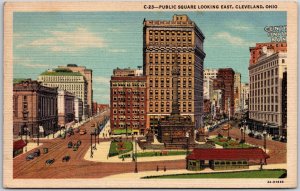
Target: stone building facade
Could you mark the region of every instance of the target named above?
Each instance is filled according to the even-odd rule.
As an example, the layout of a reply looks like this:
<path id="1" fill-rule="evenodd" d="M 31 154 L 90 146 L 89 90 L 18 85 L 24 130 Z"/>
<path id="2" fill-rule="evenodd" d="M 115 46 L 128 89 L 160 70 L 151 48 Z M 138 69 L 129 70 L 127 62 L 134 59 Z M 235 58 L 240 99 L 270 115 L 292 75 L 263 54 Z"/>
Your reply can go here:
<path id="1" fill-rule="evenodd" d="M 144 134 L 146 127 L 146 76 L 140 76 L 138 72 L 134 71 L 136 69 L 131 69 L 115 69 L 111 78 L 110 85 L 110 120 L 112 132 L 116 134 L 118 132 L 128 133 L 130 132 L 138 134 Z"/>
<path id="2" fill-rule="evenodd" d="M 43 137 L 53 132 L 57 131 L 57 125 L 58 121 L 57 114 L 57 88 L 52 88 L 43 86 L 39 82 L 28 79 L 18 83 L 14 83 L 13 88 L 13 132 L 14 138 L 22 134 L 24 135 L 26 134 L 31 137 Z"/>
<path id="3" fill-rule="evenodd" d="M 75 117 L 74 97 L 75 96 L 71 93 L 64 90 L 58 90 L 58 123 L 60 126 L 64 126 L 69 123 L 73 121 L 74 121 Z"/>
<path id="4" fill-rule="evenodd" d="M 87 91 L 88 85 L 86 79 L 81 73 L 77 72 L 73 72 L 69 69 L 59 68 L 53 70 L 49 70 L 44 72 L 38 76 L 38 81 L 42 83 L 42 85 L 49 87 L 56 87 L 61 90 L 65 90 L 71 93 L 75 96 L 80 98 L 82 100 L 83 104 L 83 119 L 87 118 L 88 116 L 88 110 Z"/>
<path id="5" fill-rule="evenodd" d="M 261 55 L 257 61 L 254 65 L 250 63 L 249 70 L 250 81 L 249 86 L 250 86 L 249 109 L 249 118 L 254 122 L 250 125 L 257 130 L 261 131 L 265 128 L 269 134 L 274 135 L 282 135 L 283 124 L 282 123 L 283 112 L 282 101 L 284 94 L 282 90 L 283 88 L 283 75 L 287 68 L 287 54 L 285 51 L 281 52 L 277 52 L 275 48 L 275 50 L 270 49 L 266 46 L 261 48 Z M 267 126 L 262 126 L 267 122 Z"/>
<path id="6" fill-rule="evenodd" d="M 92 114 L 92 110 L 93 96 L 93 70 L 89 69 L 88 69 L 84 66 L 78 66 L 75 64 L 69 64 L 66 66 L 58 66 L 58 68 L 62 68 L 68 69 L 74 72 L 78 72 L 84 76 L 87 83 L 87 109 L 88 107 L 86 115 L 89 116 L 93 115 Z"/>
<path id="7" fill-rule="evenodd" d="M 170 100 L 172 100 L 172 75 L 171 73 L 175 60 L 179 61 L 180 72 L 178 94 L 179 92 L 180 115 L 191 115 L 192 120 L 198 122 L 194 125 L 198 127 L 203 123 L 203 65 L 205 54 L 203 49 L 204 35 L 195 23 L 189 19 L 188 15 L 174 15 L 172 20 L 167 21 L 159 20 L 144 20 L 143 35 L 143 72 L 147 79 L 147 128 L 153 128 L 157 127 L 157 122 L 160 118 L 164 118 L 172 112 L 172 104 Z"/>

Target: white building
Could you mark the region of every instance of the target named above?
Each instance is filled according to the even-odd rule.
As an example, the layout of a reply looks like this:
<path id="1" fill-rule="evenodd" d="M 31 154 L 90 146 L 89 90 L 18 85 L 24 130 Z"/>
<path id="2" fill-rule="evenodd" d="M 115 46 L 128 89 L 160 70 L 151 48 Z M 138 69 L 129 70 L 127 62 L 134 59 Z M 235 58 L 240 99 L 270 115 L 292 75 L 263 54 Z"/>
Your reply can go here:
<path id="1" fill-rule="evenodd" d="M 249 84 L 247 83 L 241 83 L 241 109 L 242 111 L 247 110 L 248 110 L 249 97 L 249 93 L 250 89 L 249 88 Z"/>
<path id="2" fill-rule="evenodd" d="M 75 120 L 78 122 L 82 121 L 83 111 L 83 103 L 81 99 L 77 97 L 75 97 L 74 102 L 75 116 Z"/>
<path id="3" fill-rule="evenodd" d="M 273 49 L 267 49 L 267 47 L 262 47 L 262 55 L 258 59 L 257 64 L 249 66 L 250 84 L 249 111 L 249 118 L 259 123 L 258 127 L 261 131 L 264 127 L 262 125 L 263 123 L 267 123 L 267 129 L 268 133 L 273 134 L 277 134 L 281 135 L 282 127 L 282 86 L 283 73 L 286 71 L 287 65 L 287 53 L 285 52 L 274 53 Z"/>
<path id="4" fill-rule="evenodd" d="M 74 111 L 74 95 L 71 93 L 64 90 L 58 90 L 58 96 L 57 101 L 58 107 L 57 105 L 58 111 L 58 124 L 61 126 L 65 126 L 69 123 L 74 121 L 75 114 Z"/>
<path id="5" fill-rule="evenodd" d="M 88 112 L 87 91 L 87 82 L 84 76 L 79 72 L 73 72 L 69 69 L 60 68 L 53 70 L 49 70 L 45 72 L 44 72 L 38 76 L 38 81 L 42 83 L 42 85 L 49 87 L 58 87 L 58 89 L 65 90 L 71 93 L 82 100 L 83 104 L 83 118 L 84 120 L 87 116 Z"/>
<path id="6" fill-rule="evenodd" d="M 218 69 L 204 69 L 204 78 L 208 78 L 215 79 L 217 78 Z"/>
<path id="7" fill-rule="evenodd" d="M 241 108 L 241 102 L 240 104 L 241 100 L 241 74 L 237 72 L 236 72 L 234 76 L 234 104 L 235 110 L 234 108 L 235 113 L 239 113 Z"/>

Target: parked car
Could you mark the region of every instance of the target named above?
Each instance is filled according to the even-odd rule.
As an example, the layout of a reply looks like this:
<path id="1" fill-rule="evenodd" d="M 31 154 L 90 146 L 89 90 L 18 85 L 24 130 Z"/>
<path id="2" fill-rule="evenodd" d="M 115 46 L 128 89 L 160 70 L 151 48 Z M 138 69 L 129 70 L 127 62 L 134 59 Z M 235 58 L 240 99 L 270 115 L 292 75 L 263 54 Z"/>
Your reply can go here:
<path id="1" fill-rule="evenodd" d="M 81 140 L 78 140 L 77 143 L 78 148 L 81 144 Z"/>
<path id="2" fill-rule="evenodd" d="M 62 158 L 62 162 L 68 162 L 70 160 L 70 156 L 67 155 Z"/>
<path id="3" fill-rule="evenodd" d="M 73 151 L 77 151 L 78 150 L 78 146 L 75 144 L 74 143 L 73 150 Z"/>
<path id="4" fill-rule="evenodd" d="M 80 131 L 79 127 L 78 129 L 77 127 L 75 130 L 75 133 L 79 133 Z"/>
<path id="5" fill-rule="evenodd" d="M 48 153 L 48 148 L 43 148 L 43 152 L 44 154 Z"/>
<path id="6" fill-rule="evenodd" d="M 252 132 L 251 132 L 247 135 L 250 137 L 254 137 L 254 133 Z"/>
<path id="7" fill-rule="evenodd" d="M 55 161 L 55 159 L 53 158 L 51 159 L 49 159 L 45 161 L 46 165 L 50 165 L 54 163 Z"/>
<path id="8" fill-rule="evenodd" d="M 86 130 L 85 129 L 81 129 L 79 134 L 82 135 L 86 134 Z"/>
<path id="9" fill-rule="evenodd" d="M 280 138 L 280 142 L 282 142 L 286 143 L 287 141 L 286 136 L 285 138 L 284 136 Z"/>
<path id="10" fill-rule="evenodd" d="M 68 148 L 72 148 L 73 146 L 73 144 L 71 140 L 68 144 Z"/>
<path id="11" fill-rule="evenodd" d="M 36 149 L 33 154 L 35 155 L 35 157 L 41 156 L 40 155 L 40 149 Z"/>
<path id="12" fill-rule="evenodd" d="M 262 136 L 259 134 L 258 134 L 254 137 L 257 139 L 262 139 Z"/>
<path id="13" fill-rule="evenodd" d="M 26 160 L 29 161 L 34 159 L 35 155 L 32 153 L 28 155 L 27 154 Z"/>

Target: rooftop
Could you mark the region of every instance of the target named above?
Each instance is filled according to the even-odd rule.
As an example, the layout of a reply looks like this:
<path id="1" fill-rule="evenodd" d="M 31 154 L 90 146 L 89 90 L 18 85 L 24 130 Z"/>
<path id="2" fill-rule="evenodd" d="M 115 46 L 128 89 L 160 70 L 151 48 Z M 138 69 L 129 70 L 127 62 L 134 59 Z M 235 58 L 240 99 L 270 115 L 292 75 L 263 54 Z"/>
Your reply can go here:
<path id="1" fill-rule="evenodd" d="M 187 159 L 198 160 L 240 160 L 259 159 L 263 160 L 269 158 L 270 158 L 262 149 L 258 148 L 250 148 L 220 149 L 201 149 L 195 148 L 191 154 L 187 156 Z"/>
<path id="2" fill-rule="evenodd" d="M 63 68 L 59 68 L 52 70 L 48 70 L 40 74 L 43 76 L 46 76 L 44 75 L 49 76 L 82 76 L 82 74 L 78 72 L 73 72 L 69 69 Z"/>

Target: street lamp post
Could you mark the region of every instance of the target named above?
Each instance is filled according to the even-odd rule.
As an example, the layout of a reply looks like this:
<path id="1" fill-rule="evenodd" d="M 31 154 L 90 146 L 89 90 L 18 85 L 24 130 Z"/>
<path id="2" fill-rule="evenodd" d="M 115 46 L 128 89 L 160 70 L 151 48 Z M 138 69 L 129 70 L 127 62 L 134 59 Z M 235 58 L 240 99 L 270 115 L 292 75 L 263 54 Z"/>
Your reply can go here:
<path id="1" fill-rule="evenodd" d="M 95 138 L 95 142 L 94 149 L 97 150 L 96 145 L 96 138 L 97 134 L 95 130 L 94 134 Z"/>
<path id="2" fill-rule="evenodd" d="M 137 160 L 137 141 L 135 138 L 135 171 L 133 172 L 138 173 Z"/>
<path id="3" fill-rule="evenodd" d="M 267 148 L 266 141 L 266 137 L 267 133 L 265 129 L 263 132 L 264 141 L 264 145 L 263 145 L 264 147 L 265 153 Z"/>
<path id="4" fill-rule="evenodd" d="M 92 135 L 93 137 L 92 133 L 90 133 L 91 137 L 91 143 L 90 141 L 91 145 L 91 149 L 90 158 L 93 158 L 93 154 L 92 141 Z"/>
<path id="5" fill-rule="evenodd" d="M 39 147 L 39 124 L 37 127 L 37 144 Z"/>

